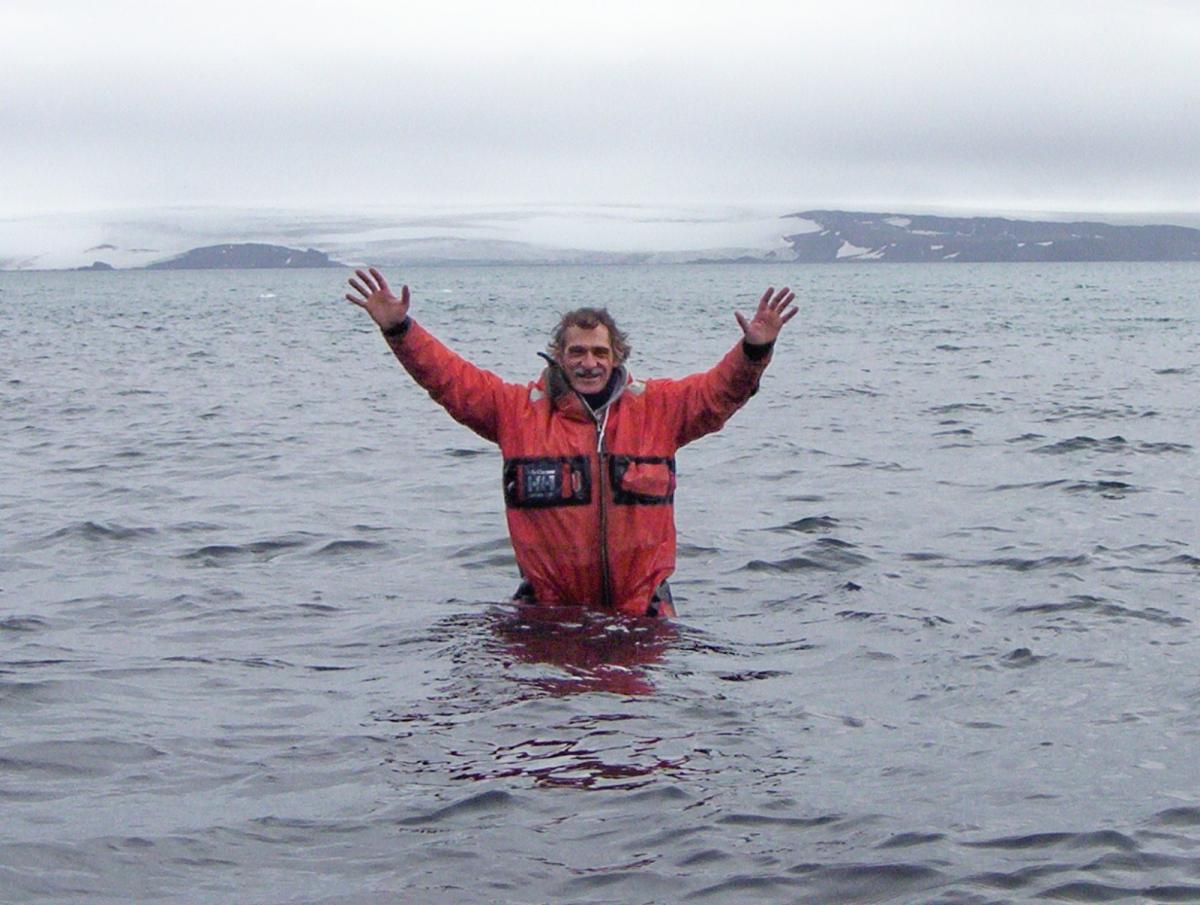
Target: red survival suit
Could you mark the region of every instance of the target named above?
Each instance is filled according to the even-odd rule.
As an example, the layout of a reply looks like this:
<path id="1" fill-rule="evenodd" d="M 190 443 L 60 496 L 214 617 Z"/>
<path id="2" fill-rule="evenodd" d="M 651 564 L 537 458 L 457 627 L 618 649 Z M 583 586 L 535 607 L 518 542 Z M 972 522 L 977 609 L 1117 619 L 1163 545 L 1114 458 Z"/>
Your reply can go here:
<path id="1" fill-rule="evenodd" d="M 593 414 L 555 368 L 547 368 L 536 382 L 527 385 L 511 384 L 463 359 L 410 319 L 405 333 L 386 339 L 404 368 L 453 418 L 500 447 L 504 460 L 503 480 L 509 532 L 522 577 L 531 585 L 536 603 L 588 605 L 640 616 L 647 612 L 656 589 L 675 570 L 676 542 L 673 508 L 676 449 L 720 428 L 755 392 L 770 355 L 751 361 L 740 342 L 710 371 L 675 380 L 624 381 L 600 410 Z"/>

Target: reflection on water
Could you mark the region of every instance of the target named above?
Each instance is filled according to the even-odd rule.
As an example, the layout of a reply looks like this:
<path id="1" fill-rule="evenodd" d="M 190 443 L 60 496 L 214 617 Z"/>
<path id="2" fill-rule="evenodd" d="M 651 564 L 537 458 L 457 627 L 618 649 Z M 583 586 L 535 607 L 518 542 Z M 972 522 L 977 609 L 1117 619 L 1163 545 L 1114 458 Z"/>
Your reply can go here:
<path id="1" fill-rule="evenodd" d="M 514 678 L 554 695 L 601 692 L 623 695 L 648 695 L 655 690 L 647 668 L 661 661 L 670 644 L 677 638 L 677 631 L 668 620 L 653 618 L 631 619 L 604 615 L 577 607 L 543 607 L 518 605 L 513 612 L 496 611 L 491 620 L 491 630 L 503 644 L 505 653 L 521 663 L 547 665 L 567 675 L 514 676 Z"/>
<path id="2" fill-rule="evenodd" d="M 692 756 L 681 738 L 667 738 L 665 727 L 653 725 L 654 674 L 680 638 L 680 630 L 668 620 L 603 614 L 577 607 L 543 607 L 513 603 L 443 618 L 428 629 L 429 637 L 444 640 L 446 657 L 455 664 L 454 675 L 420 706 L 401 712 L 389 708 L 375 713 L 375 719 L 401 728 L 400 744 L 390 761 L 399 769 L 458 780 L 486 781 L 519 777 L 538 786 L 568 786 L 584 789 L 637 788 L 661 773 L 681 773 Z M 650 707 L 640 713 L 629 711 L 636 700 Z M 486 736 L 479 733 L 479 719 L 489 720 Z M 403 755 L 408 746 L 418 757 L 408 761 Z"/>

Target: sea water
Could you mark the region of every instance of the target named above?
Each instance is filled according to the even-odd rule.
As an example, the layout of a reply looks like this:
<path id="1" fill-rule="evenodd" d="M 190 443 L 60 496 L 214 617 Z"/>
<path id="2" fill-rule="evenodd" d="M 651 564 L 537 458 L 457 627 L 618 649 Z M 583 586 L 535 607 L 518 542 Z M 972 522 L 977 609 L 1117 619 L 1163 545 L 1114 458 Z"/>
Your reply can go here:
<path id="1" fill-rule="evenodd" d="M 677 609 L 674 622 L 630 621 L 579 612 L 532 620 L 506 602 L 518 581 L 504 527 L 498 455 L 413 387 L 363 312 L 343 301 L 343 271 L 0 273 L 0 902 L 522 903 L 1183 901 L 1200 899 L 1200 462 L 1200 268 L 1187 265 L 1043 265 L 426 268 L 387 274 L 413 286 L 413 315 L 463 355 L 517 383 L 532 379 L 556 314 L 579 304 L 607 304 L 632 336 L 636 376 L 678 376 L 711 366 L 739 337 L 732 310 L 750 311 L 766 285 L 794 287 L 800 312 L 783 333 L 759 394 L 725 428 L 679 453 Z"/>

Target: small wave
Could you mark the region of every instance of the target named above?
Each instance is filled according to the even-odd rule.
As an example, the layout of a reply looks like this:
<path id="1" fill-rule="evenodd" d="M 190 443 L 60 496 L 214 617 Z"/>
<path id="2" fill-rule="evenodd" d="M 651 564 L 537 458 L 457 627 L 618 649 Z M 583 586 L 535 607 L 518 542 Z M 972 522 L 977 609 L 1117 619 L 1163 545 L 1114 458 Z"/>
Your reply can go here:
<path id="1" fill-rule="evenodd" d="M 953 403 L 950 404 L 932 407 L 925 410 L 924 414 L 943 415 L 962 413 L 994 413 L 995 410 L 990 406 L 982 403 Z"/>
<path id="2" fill-rule="evenodd" d="M 179 533 L 206 532 L 220 530 L 224 530 L 227 526 L 207 522 L 197 521 L 190 521 L 188 522 L 183 522 L 170 526 L 170 530 Z"/>
<path id="3" fill-rule="evenodd" d="M 946 838 L 945 834 L 939 833 L 924 833 L 906 832 L 897 834 L 875 847 L 882 849 L 891 848 L 903 848 L 927 844 L 940 841 Z"/>
<path id="4" fill-rule="evenodd" d="M 318 615 L 329 615 L 340 612 L 340 608 L 329 604 L 313 603 L 301 603 L 297 605 L 300 610 Z"/>
<path id="5" fill-rule="evenodd" d="M 717 678 L 723 681 L 736 682 L 757 681 L 788 676 L 790 673 L 778 670 L 747 670 L 734 673 L 721 673 L 717 674 Z"/>
<path id="6" fill-rule="evenodd" d="M 306 540 L 292 537 L 283 537 L 240 544 L 210 544 L 179 555 L 179 559 L 214 563 L 226 561 L 252 559 L 260 561 L 266 561 L 284 553 L 305 545 Z"/>
<path id="7" fill-rule="evenodd" d="M 1098 439 L 1087 436 L 1078 436 L 1036 448 L 1032 452 L 1051 455 L 1059 455 L 1082 451 L 1090 451 L 1102 453 L 1126 453 L 1131 452 L 1154 455 L 1160 454 L 1190 453 L 1194 448 L 1187 443 L 1165 442 L 1143 442 L 1132 444 L 1119 434 L 1105 439 Z"/>
<path id="8" fill-rule="evenodd" d="M 775 532 L 817 533 L 834 529 L 839 523 L 838 519 L 828 516 L 810 516 L 768 529 Z"/>
<path id="9" fill-rule="evenodd" d="M 1175 826 L 1200 827 L 1200 807 L 1177 807 L 1161 811 L 1154 815 L 1152 823 L 1159 826 Z"/>
<path id="10" fill-rule="evenodd" d="M 843 610 L 836 613 L 836 616 L 843 619 L 884 621 L 895 618 L 919 622 L 926 627 L 935 627 L 953 624 L 950 620 L 942 616 L 932 615 L 919 616 L 907 614 L 884 613 L 860 610 Z"/>
<path id="11" fill-rule="evenodd" d="M 331 557 L 364 552 L 387 550 L 387 544 L 379 542 L 350 539 L 352 540 L 334 540 L 313 552 L 312 556 L 323 557 Z"/>
<path id="12" fill-rule="evenodd" d="M 1037 489 L 1045 489 L 1061 485 L 1066 483 L 1066 479 L 1057 479 L 1053 480 L 1019 483 L 1009 483 L 997 485 L 990 489 L 996 492 L 1014 490 Z"/>
<path id="13" fill-rule="evenodd" d="M 1195 448 L 1191 444 L 1167 442 L 1159 442 L 1157 443 L 1141 443 L 1137 445 L 1137 451 L 1143 453 L 1154 454 L 1189 453 Z"/>
<path id="14" fill-rule="evenodd" d="M 950 898 L 936 898 L 927 893 L 944 885 L 948 876 L 943 871 L 923 863 L 802 862 L 787 868 L 785 874 L 742 874 L 690 892 L 686 899 L 715 899 L 722 901 L 800 901 L 820 903 L 872 902 L 893 901 L 950 902 Z M 788 889 L 798 890 L 789 894 Z"/>
<path id="15" fill-rule="evenodd" d="M 464 562 L 462 567 L 472 569 L 492 569 L 501 567 L 515 569 L 517 565 L 517 561 L 514 553 L 508 552 L 506 553 L 497 553 L 493 555 L 474 560 Z"/>
<path id="16" fill-rule="evenodd" d="M 508 568 L 516 566 L 516 558 L 511 546 L 511 542 L 505 537 L 460 548 L 450 553 L 451 558 L 464 561 L 463 568 L 478 569 L 502 567 Z"/>
<path id="17" fill-rule="evenodd" d="M 1035 655 L 1030 649 L 1022 647 L 1015 649 L 1004 656 L 1001 660 L 1001 665 L 1010 668 L 1025 668 L 1036 664 L 1045 660 L 1045 656 Z"/>
<path id="18" fill-rule="evenodd" d="M 44 620 L 35 616 L 11 616 L 0 619 L 0 631 L 23 632 L 34 632 L 47 627 L 48 623 Z"/>
<path id="19" fill-rule="evenodd" d="M 760 572 L 793 572 L 813 570 L 822 571 L 832 571 L 835 567 L 804 557 L 792 557 L 776 561 L 752 560 L 742 567 L 743 571 Z"/>
<path id="20" fill-rule="evenodd" d="M 1177 902 L 1200 901 L 1200 885 L 1159 885 L 1144 887 L 1130 887 L 1087 881 L 1076 881 L 1047 889 L 1041 892 L 1039 897 L 1043 898 L 1085 902 L 1104 902 L 1131 899 L 1142 902 Z"/>
<path id="21" fill-rule="evenodd" d="M 6 719 L 12 720 L 15 711 L 34 713 L 47 705 L 75 699 L 79 692 L 78 683 L 57 680 L 23 681 L 7 681 L 0 678 L 0 706 L 6 715 Z M 21 662 L 22 667 L 30 666 L 29 662 Z M 0 669 L 0 675 L 8 671 Z"/>
<path id="22" fill-rule="evenodd" d="M 811 828 L 828 826 L 843 819 L 842 815 L 831 814 L 812 817 L 785 817 L 747 813 L 733 813 L 717 818 L 715 822 L 722 825 L 743 826 L 749 827 L 762 826 L 774 826 L 794 828 Z"/>
<path id="23" fill-rule="evenodd" d="M 228 664 L 238 666 L 243 666 L 255 669 L 289 669 L 295 665 L 285 660 L 262 657 L 210 657 L 177 655 L 163 658 L 163 662 L 174 663 L 185 663 L 203 665 Z"/>
<path id="24" fill-rule="evenodd" d="M 889 472 L 911 472 L 918 471 L 918 468 L 908 467 L 903 466 L 897 462 L 883 462 L 867 460 L 860 460 L 855 462 L 838 464 L 832 467 L 848 469 L 867 468 Z"/>
<path id="25" fill-rule="evenodd" d="M 1128 442 L 1122 437 L 1118 435 L 1102 439 L 1098 439 L 1081 435 L 1036 448 L 1032 452 L 1049 455 L 1060 455 L 1080 451 L 1093 451 L 1113 453 L 1126 451 L 1130 448 Z"/>
<path id="26" fill-rule="evenodd" d="M 149 527 L 128 527 L 116 523 L 106 524 L 90 521 L 83 521 L 66 526 L 44 537 L 43 541 L 50 542 L 64 540 L 82 540 L 88 542 L 123 541 L 147 537 L 157 534 L 157 529 Z"/>
<path id="27" fill-rule="evenodd" d="M 1071 493 L 1094 493 L 1108 499 L 1121 499 L 1130 494 L 1140 492 L 1139 488 L 1125 482 L 1101 480 L 1097 481 L 1083 481 L 1067 485 L 1064 490 Z"/>
<path id="28" fill-rule="evenodd" d="M 1023 835 L 998 837 L 991 839 L 963 842 L 963 846 L 979 848 L 1014 850 L 1045 849 L 1060 846 L 1071 841 L 1076 838 L 1076 834 L 1067 832 L 1047 832 Z"/>
<path id="29" fill-rule="evenodd" d="M 1139 410 L 1129 406 L 1106 408 L 1088 405 L 1067 405 L 1057 407 L 1048 413 L 1042 420 L 1047 423 L 1055 423 L 1073 420 L 1087 420 L 1091 421 L 1124 420 L 1142 417 L 1153 417 L 1158 413 L 1154 411 Z"/>
<path id="30" fill-rule="evenodd" d="M 493 449 L 459 448 L 452 448 L 445 451 L 446 455 L 457 458 L 471 458 L 488 455 L 492 453 Z"/>
<path id="31" fill-rule="evenodd" d="M 97 739 L 63 740 L 17 744 L 0 749 L 0 768 L 16 772 L 65 779 L 110 775 L 121 767 L 135 763 L 143 763 L 162 756 L 165 752 L 146 744 L 122 742 L 101 738 Z"/>
<path id="32" fill-rule="evenodd" d="M 1091 560 L 1085 554 L 1076 556 L 1050 556 L 1034 559 L 1026 559 L 1015 557 L 1005 557 L 980 561 L 979 565 L 1002 567 L 1022 572 L 1031 571 L 1046 568 L 1053 568 L 1085 565 Z"/>
<path id="33" fill-rule="evenodd" d="M 817 394 L 818 398 L 829 399 L 834 399 L 843 398 L 849 396 L 862 396 L 870 398 L 875 398 L 881 396 L 880 392 L 868 387 L 844 386 L 838 389 L 827 391 Z"/>
<path id="34" fill-rule="evenodd" d="M 1076 595 L 1061 603 L 1047 603 L 1023 605 L 1015 607 L 1010 611 L 1014 614 L 1028 614 L 1059 615 L 1075 612 L 1089 613 L 1115 619 L 1137 619 L 1177 627 L 1189 624 L 1190 620 L 1153 607 L 1134 609 L 1102 598 L 1089 595 Z"/>
<path id="35" fill-rule="evenodd" d="M 491 553 L 511 551 L 511 542 L 506 538 L 497 538 L 492 540 L 470 545 L 456 549 L 450 553 L 451 557 L 457 559 L 471 559 Z"/>

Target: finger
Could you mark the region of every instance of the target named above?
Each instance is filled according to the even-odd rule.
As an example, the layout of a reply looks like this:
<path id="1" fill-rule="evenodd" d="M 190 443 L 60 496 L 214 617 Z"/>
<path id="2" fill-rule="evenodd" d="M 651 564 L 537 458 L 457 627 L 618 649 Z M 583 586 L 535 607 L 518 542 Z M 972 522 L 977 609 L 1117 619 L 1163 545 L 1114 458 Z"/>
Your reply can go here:
<path id="1" fill-rule="evenodd" d="M 794 293 L 787 292 L 789 293 L 781 299 L 777 298 L 774 308 L 775 313 L 781 313 L 791 305 L 795 298 Z"/>
<path id="2" fill-rule="evenodd" d="M 376 281 L 378 288 L 385 294 L 390 294 L 390 290 L 386 281 L 380 272 L 375 267 L 370 268 L 370 273 Z"/>
<path id="3" fill-rule="evenodd" d="M 371 293 L 366 290 L 358 281 L 353 278 L 347 281 L 351 286 L 365 297 L 369 296 Z"/>
<path id="4" fill-rule="evenodd" d="M 788 287 L 784 287 L 775 294 L 773 301 L 778 306 L 787 296 L 792 294 Z"/>
<path id="5" fill-rule="evenodd" d="M 410 303 L 410 292 L 408 284 L 402 284 L 401 301 L 404 306 L 408 306 Z"/>
<path id="6" fill-rule="evenodd" d="M 780 325 L 781 327 L 786 324 L 798 313 L 799 309 L 794 307 L 793 306 L 786 314 L 782 316 Z"/>
<path id="7" fill-rule="evenodd" d="M 743 333 L 748 333 L 749 325 L 745 318 L 740 311 L 735 311 L 734 315 Z"/>
<path id="8" fill-rule="evenodd" d="M 358 277 L 370 290 L 369 294 L 375 292 L 377 288 L 374 283 L 371 276 L 369 276 L 367 272 L 361 269 L 354 271 Z"/>
<path id="9" fill-rule="evenodd" d="M 761 298 L 758 305 L 758 309 L 760 312 L 765 310 L 769 302 L 774 291 L 773 287 L 768 287 Z"/>
<path id="10" fill-rule="evenodd" d="M 346 294 L 345 299 L 358 307 L 366 309 L 366 304 L 364 300 L 354 297 L 349 294 Z"/>

